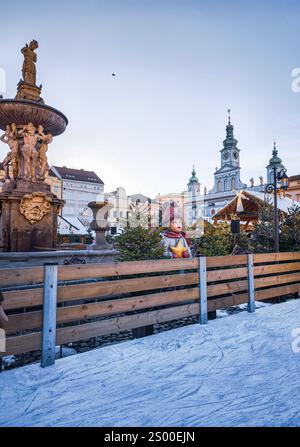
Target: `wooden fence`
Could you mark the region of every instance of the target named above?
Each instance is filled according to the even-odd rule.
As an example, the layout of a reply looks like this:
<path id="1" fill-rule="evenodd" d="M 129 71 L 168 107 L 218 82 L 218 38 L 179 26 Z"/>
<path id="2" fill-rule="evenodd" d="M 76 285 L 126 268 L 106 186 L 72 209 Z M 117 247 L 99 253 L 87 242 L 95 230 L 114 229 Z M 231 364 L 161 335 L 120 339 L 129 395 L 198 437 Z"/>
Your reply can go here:
<path id="1" fill-rule="evenodd" d="M 0 285 L 5 299 L 3 305 L 9 317 L 9 322 L 6 331 L 6 352 L 0 356 L 19 354 L 37 350 L 42 350 L 42 366 L 53 364 L 55 360 L 55 346 L 161 323 L 199 314 L 199 323 L 206 324 L 208 312 L 248 302 L 248 311 L 254 312 L 254 300 L 265 300 L 300 292 L 300 253 L 275 253 L 266 254 L 244 255 L 200 258 L 116 263 L 111 264 L 49 265 L 38 267 L 0 269 Z"/>

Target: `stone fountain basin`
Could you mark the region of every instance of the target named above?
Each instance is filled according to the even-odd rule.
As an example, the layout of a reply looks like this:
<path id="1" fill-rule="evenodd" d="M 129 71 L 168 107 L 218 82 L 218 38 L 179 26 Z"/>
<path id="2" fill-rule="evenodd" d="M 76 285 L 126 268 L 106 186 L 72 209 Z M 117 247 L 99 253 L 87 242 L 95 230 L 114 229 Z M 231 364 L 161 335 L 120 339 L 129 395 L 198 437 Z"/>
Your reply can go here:
<path id="1" fill-rule="evenodd" d="M 6 126 L 14 123 L 18 126 L 24 125 L 30 122 L 35 126 L 42 125 L 45 133 L 50 133 L 54 136 L 62 134 L 66 129 L 68 122 L 66 116 L 59 111 L 47 105 L 35 103 L 35 102 L 26 100 L 0 99 L 0 129 L 5 130 Z"/>

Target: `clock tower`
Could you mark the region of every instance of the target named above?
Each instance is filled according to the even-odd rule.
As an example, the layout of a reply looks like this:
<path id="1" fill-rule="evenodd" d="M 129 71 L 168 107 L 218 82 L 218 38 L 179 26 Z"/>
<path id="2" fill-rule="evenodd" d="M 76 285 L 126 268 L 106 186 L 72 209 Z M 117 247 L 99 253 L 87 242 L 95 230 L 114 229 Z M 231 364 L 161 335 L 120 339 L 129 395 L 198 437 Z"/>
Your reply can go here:
<path id="1" fill-rule="evenodd" d="M 237 146 L 238 141 L 234 138 L 233 131 L 233 126 L 231 123 L 230 108 L 228 111 L 228 124 L 226 127 L 226 137 L 223 143 L 223 147 L 220 152 L 221 154 L 221 166 L 219 169 L 217 168 L 214 174 L 215 179 L 213 189 L 209 192 L 214 193 L 219 192 L 232 191 L 243 188 L 247 188 L 247 185 L 242 183 L 240 179 L 240 150 Z"/>

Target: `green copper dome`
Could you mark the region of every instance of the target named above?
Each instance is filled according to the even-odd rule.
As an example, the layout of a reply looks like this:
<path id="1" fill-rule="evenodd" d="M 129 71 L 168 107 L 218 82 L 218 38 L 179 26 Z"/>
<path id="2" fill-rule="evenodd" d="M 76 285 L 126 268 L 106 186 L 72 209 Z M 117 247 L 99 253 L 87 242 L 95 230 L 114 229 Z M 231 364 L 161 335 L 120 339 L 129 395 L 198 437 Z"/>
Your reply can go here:
<path id="1" fill-rule="evenodd" d="M 192 175 L 189 181 L 189 183 L 198 183 L 199 181 L 196 175 L 195 167 L 193 165 Z"/>
<path id="2" fill-rule="evenodd" d="M 277 165 L 282 163 L 282 159 L 279 157 L 278 156 L 278 151 L 276 147 L 276 143 L 274 141 L 274 147 L 272 153 L 272 157 L 269 162 L 271 166 L 272 165 Z"/>

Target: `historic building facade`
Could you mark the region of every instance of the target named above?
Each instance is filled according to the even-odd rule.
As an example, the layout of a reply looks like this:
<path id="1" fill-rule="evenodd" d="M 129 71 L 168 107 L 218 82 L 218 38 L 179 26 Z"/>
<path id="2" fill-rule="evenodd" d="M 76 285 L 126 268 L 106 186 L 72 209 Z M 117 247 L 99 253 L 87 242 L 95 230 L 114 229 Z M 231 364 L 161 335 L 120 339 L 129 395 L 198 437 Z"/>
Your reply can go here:
<path id="1" fill-rule="evenodd" d="M 205 186 L 203 191 L 200 190 L 200 183 L 197 177 L 195 168 L 193 166 L 192 175 L 187 185 L 187 190 L 183 193 L 185 198 L 185 217 L 187 225 L 192 225 L 201 218 L 212 221 L 214 215 L 236 196 L 236 193 L 243 190 L 264 192 L 266 183 L 273 182 L 273 167 L 276 166 L 278 171 L 284 168 L 281 158 L 278 155 L 278 151 L 274 142 L 274 146 L 271 159 L 266 167 L 266 182 L 261 175 L 255 185 L 254 177 L 250 179 L 250 186 L 242 182 L 241 177 L 240 150 L 237 146 L 238 142 L 234 137 L 234 129 L 229 115 L 228 123 L 226 127 L 226 137 L 223 143 L 223 147 L 220 152 L 221 155 L 220 166 L 214 173 L 214 184 L 212 189 L 208 191 Z M 296 179 L 290 178 L 290 187 L 287 195 L 296 199 L 300 199 L 300 182 L 296 175 Z"/>
<path id="2" fill-rule="evenodd" d="M 241 170 L 240 159 L 240 150 L 237 145 L 238 141 L 234 137 L 234 128 L 231 122 L 230 115 L 229 116 L 226 128 L 226 137 L 223 143 L 223 147 L 220 152 L 221 155 L 220 166 L 214 173 L 214 184 L 212 189 L 208 193 L 206 189 L 203 200 L 204 202 L 204 217 L 209 220 L 229 201 L 235 196 L 237 191 L 247 188 L 247 184 L 242 182 L 240 175 Z"/>
<path id="3" fill-rule="evenodd" d="M 54 176 L 60 180 L 62 185 L 61 197 L 65 202 L 61 215 L 65 219 L 76 227 L 76 224 L 78 227 L 78 219 L 87 229 L 92 219 L 92 212 L 90 208 L 88 208 L 88 203 L 94 201 L 102 201 L 104 198 L 104 183 L 94 171 L 88 171 L 80 169 L 69 168 L 65 166 L 61 167 L 57 166 L 51 166 L 49 173 L 49 177 Z"/>
<path id="4" fill-rule="evenodd" d="M 289 176 L 289 186 L 286 195 L 293 200 L 300 202 L 300 175 Z"/>

